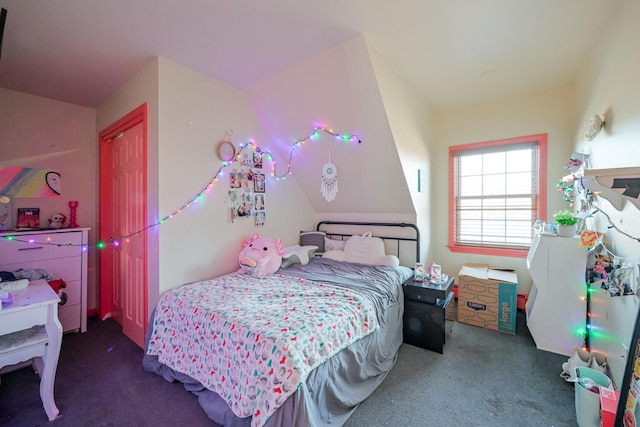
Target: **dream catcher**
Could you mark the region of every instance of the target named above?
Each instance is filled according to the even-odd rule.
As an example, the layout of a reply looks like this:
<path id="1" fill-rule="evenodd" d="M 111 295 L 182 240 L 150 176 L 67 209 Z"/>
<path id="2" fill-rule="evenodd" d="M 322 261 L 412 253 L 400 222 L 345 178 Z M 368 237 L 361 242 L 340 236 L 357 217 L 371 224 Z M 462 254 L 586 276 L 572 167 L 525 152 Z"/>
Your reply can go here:
<path id="1" fill-rule="evenodd" d="M 329 154 L 329 162 L 324 165 L 322 169 L 321 188 L 321 192 L 326 200 L 330 202 L 335 199 L 336 195 L 338 191 L 337 172 L 335 165 L 331 163 L 331 159 Z"/>

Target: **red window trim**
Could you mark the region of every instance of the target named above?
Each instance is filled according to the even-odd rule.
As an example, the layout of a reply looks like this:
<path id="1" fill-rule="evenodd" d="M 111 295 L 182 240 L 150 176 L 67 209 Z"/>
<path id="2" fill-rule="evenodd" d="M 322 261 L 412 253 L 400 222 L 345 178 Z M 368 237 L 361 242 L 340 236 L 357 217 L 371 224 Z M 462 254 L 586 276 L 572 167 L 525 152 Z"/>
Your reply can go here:
<path id="1" fill-rule="evenodd" d="M 455 205 L 454 188 L 455 178 L 454 158 L 451 152 L 475 148 L 482 148 L 525 143 L 537 142 L 539 152 L 538 165 L 539 175 L 538 173 L 539 197 L 537 211 L 537 219 L 546 220 L 547 202 L 547 144 L 548 138 L 547 134 L 536 134 L 527 136 L 453 146 L 449 146 L 449 185 L 448 206 L 449 210 L 448 215 L 448 247 L 451 252 L 501 256 L 505 257 L 524 258 L 528 255 L 528 249 L 507 249 L 488 247 L 460 245 L 456 244 L 454 232 L 455 214 Z"/>

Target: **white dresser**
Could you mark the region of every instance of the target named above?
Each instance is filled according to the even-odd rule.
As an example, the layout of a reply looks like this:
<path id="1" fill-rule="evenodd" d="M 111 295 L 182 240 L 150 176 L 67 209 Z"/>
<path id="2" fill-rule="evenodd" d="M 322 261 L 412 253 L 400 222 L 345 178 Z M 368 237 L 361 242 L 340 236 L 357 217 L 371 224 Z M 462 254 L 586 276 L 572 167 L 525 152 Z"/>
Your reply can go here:
<path id="1" fill-rule="evenodd" d="M 0 232 L 0 271 L 7 271 L 14 272 L 20 269 L 27 270 L 43 270 L 51 275 L 56 279 L 61 279 L 66 283 L 66 287 L 61 289 L 62 293 L 58 313 L 64 332 L 73 331 L 85 332 L 87 327 L 87 262 L 88 228 L 69 228 L 65 229 L 11 232 Z"/>
<path id="2" fill-rule="evenodd" d="M 533 283 L 526 306 L 527 326 L 535 342 L 538 349 L 568 356 L 572 354 L 574 348 L 583 346 L 585 342 L 586 320 L 586 281 L 585 277 L 587 254 L 587 249 L 578 246 L 579 237 L 561 237 L 541 235 L 536 233 L 527 257 L 527 264 Z"/>

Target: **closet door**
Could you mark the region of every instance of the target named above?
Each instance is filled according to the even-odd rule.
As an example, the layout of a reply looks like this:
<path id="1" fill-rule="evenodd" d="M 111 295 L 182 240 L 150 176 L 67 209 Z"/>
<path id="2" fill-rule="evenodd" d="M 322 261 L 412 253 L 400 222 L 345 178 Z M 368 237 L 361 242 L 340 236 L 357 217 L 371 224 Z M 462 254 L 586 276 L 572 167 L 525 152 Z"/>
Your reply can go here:
<path id="1" fill-rule="evenodd" d="M 100 318 L 112 317 L 122 325 L 123 333 L 141 347 L 144 347 L 144 336 L 147 325 L 147 253 L 146 249 L 147 193 L 146 105 L 143 105 L 111 126 L 100 134 L 100 239 L 107 245 L 100 253 Z"/>

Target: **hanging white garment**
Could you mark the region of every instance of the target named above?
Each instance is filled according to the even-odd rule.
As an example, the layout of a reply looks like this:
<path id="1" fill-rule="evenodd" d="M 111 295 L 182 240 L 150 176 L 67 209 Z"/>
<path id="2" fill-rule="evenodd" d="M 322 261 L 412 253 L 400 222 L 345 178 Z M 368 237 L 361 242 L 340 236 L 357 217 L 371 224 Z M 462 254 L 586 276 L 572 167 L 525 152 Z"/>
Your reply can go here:
<path id="1" fill-rule="evenodd" d="M 330 202 L 335 199 L 336 195 L 338 191 L 337 172 L 335 165 L 331 163 L 328 163 L 323 166 L 322 171 L 321 188 L 321 192 L 327 201 Z"/>

